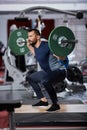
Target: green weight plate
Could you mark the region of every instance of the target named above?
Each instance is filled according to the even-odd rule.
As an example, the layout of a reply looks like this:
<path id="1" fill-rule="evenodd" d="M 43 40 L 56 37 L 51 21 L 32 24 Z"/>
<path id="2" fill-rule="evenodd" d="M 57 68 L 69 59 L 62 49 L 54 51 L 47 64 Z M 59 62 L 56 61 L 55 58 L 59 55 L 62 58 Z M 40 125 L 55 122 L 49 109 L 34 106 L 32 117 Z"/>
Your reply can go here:
<path id="1" fill-rule="evenodd" d="M 26 45 L 26 43 L 28 36 L 28 32 L 26 30 L 22 29 L 18 29 L 14 31 L 10 34 L 10 36 L 8 40 L 8 45 L 12 52 L 16 55 L 23 55 L 27 53 L 28 51 L 29 53 L 29 50 Z"/>
<path id="2" fill-rule="evenodd" d="M 55 55 L 60 56 L 66 56 L 70 54 L 73 50 L 75 46 L 75 42 L 71 42 L 71 41 L 75 41 L 75 37 L 72 31 L 67 27 L 63 26 L 59 26 L 59 27 L 53 29 L 49 36 L 48 40 L 48 44 L 50 49 Z M 68 42 L 64 42 L 66 43 L 61 42 L 64 40 L 65 41 L 70 41 Z"/>

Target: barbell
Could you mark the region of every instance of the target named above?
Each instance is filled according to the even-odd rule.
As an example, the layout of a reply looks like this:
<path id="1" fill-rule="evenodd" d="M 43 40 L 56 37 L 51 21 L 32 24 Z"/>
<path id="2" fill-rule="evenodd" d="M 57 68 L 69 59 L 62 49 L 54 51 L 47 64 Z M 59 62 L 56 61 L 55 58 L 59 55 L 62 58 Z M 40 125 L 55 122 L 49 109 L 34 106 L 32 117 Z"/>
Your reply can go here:
<path id="1" fill-rule="evenodd" d="M 48 45 L 50 49 L 55 55 L 60 56 L 66 56 L 70 54 L 73 50 L 75 46 L 75 43 L 78 42 L 75 38 L 74 33 L 67 27 L 63 26 L 59 26 L 59 27 L 54 28 L 51 32 L 48 38 Z M 26 30 L 22 29 L 18 29 L 12 32 L 11 33 L 8 40 L 8 45 L 12 52 L 16 55 L 24 55 L 29 52 L 29 50 L 26 45 L 27 40 L 28 36 L 28 32 Z"/>

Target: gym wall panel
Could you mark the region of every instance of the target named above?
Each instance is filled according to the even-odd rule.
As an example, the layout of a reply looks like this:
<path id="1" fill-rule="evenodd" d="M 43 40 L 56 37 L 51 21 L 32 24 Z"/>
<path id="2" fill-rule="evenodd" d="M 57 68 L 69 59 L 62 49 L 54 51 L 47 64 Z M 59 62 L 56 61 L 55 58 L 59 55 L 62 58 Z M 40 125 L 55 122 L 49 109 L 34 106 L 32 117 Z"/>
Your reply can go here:
<path id="1" fill-rule="evenodd" d="M 6 47 L 7 44 L 7 21 L 5 17 L 4 16 L 0 16 L 0 42 L 1 40 Z"/>

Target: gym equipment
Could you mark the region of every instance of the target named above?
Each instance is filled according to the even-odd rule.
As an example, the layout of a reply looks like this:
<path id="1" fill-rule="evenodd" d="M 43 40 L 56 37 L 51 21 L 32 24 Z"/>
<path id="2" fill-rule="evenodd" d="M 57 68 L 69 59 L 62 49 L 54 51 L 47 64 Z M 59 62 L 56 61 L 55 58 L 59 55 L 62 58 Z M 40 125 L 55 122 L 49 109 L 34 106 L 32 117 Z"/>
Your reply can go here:
<path id="1" fill-rule="evenodd" d="M 59 26 L 59 27 L 53 29 L 50 34 L 48 40 L 48 44 L 50 49 L 55 55 L 60 56 L 66 56 L 70 54 L 73 50 L 75 46 L 75 43 L 77 43 L 77 40 L 75 40 L 75 37 L 72 31 L 67 27 L 63 26 Z"/>
<path id="2" fill-rule="evenodd" d="M 5 53 L 3 57 L 5 66 L 7 69 L 9 73 L 9 77 L 10 75 L 13 79 L 12 87 L 17 87 L 15 86 L 20 87 L 24 86 L 20 83 L 23 82 L 25 79 L 27 71 L 23 72 L 21 72 L 17 67 L 16 69 L 15 62 L 15 57 L 12 55 L 9 56 L 9 50 L 8 48 L 5 52 Z M 10 54 L 11 54 L 11 53 L 10 52 Z"/>
<path id="3" fill-rule="evenodd" d="M 22 103 L 22 101 L 21 100 L 13 99 L 13 95 L 11 99 L 8 98 L 7 100 L 7 96 L 4 100 L 2 97 L 0 100 L 0 111 L 4 111 L 4 110 L 8 112 L 9 112 L 9 130 L 16 130 L 16 126 L 15 121 L 14 112 L 15 108 L 17 108 L 21 107 Z M 11 94 L 10 92 L 10 95 L 8 95 L 9 98 Z"/>
<path id="4" fill-rule="evenodd" d="M 73 65 L 69 65 L 69 67 L 67 69 L 67 78 L 68 80 L 73 82 L 77 82 L 81 84 L 83 84 L 83 75 L 81 71 L 77 66 Z"/>
<path id="5" fill-rule="evenodd" d="M 6 49 L 3 45 L 2 48 L 3 52 L 4 50 L 3 54 L 3 58 L 6 70 L 5 68 L 5 75 L 7 75 L 7 71 L 8 71 L 8 75 L 12 78 L 12 81 L 9 83 L 11 83 L 9 87 L 10 87 L 11 90 L 11 86 L 13 90 L 16 89 L 26 89 L 28 92 L 29 94 L 30 92 L 31 91 L 26 88 L 25 87 L 23 84 L 24 80 L 25 81 L 27 73 L 30 69 L 31 72 L 33 69 L 37 69 L 37 65 L 34 63 L 36 63 L 33 58 L 33 57 L 30 56 L 32 54 L 29 54 L 29 60 L 31 57 L 33 60 L 29 62 L 29 69 L 27 65 L 26 67 L 26 71 L 22 72 L 21 70 L 16 67 L 15 58 L 16 60 L 14 53 L 13 55 L 9 47 L 7 48 Z M 33 62 L 34 64 L 32 67 Z M 7 90 L 7 87 L 6 88 Z"/>
<path id="6" fill-rule="evenodd" d="M 82 19 L 83 17 L 83 13 L 81 11 L 77 12 L 64 11 L 57 9 L 49 7 L 43 6 L 34 6 L 36 7 L 27 8 L 23 10 L 20 12 L 20 16 L 24 14 L 25 13 L 32 13 L 30 12 L 34 11 L 38 10 L 36 11 L 41 10 L 45 10 L 48 11 L 46 10 L 57 13 L 65 14 L 69 15 L 74 16 L 79 19 Z"/>
<path id="7" fill-rule="evenodd" d="M 77 92 L 81 92 L 86 91 L 86 87 L 83 83 L 83 77 L 82 73 L 78 67 L 74 65 L 69 65 L 68 69 L 67 70 L 67 76 L 64 81 L 60 81 L 59 83 L 59 81 L 55 81 L 55 83 L 53 83 L 55 89 L 57 93 L 61 92 L 65 90 L 70 93 L 74 92 L 72 93 Z"/>
<path id="8" fill-rule="evenodd" d="M 29 50 L 26 45 L 27 41 L 27 36 L 28 38 L 27 34 L 28 34 L 26 30 L 22 29 L 18 29 L 14 31 L 10 34 L 8 42 L 8 45 L 12 52 L 16 55 L 23 55 L 27 53 L 28 51 L 29 53 Z"/>
<path id="9" fill-rule="evenodd" d="M 81 92 L 86 91 L 86 86 L 82 83 L 84 83 L 83 80 L 83 75 L 81 71 L 78 67 L 78 66 L 73 65 L 69 65 L 68 69 L 67 70 L 67 79 L 65 80 L 67 84 L 66 91 L 68 90 L 68 92 Z"/>

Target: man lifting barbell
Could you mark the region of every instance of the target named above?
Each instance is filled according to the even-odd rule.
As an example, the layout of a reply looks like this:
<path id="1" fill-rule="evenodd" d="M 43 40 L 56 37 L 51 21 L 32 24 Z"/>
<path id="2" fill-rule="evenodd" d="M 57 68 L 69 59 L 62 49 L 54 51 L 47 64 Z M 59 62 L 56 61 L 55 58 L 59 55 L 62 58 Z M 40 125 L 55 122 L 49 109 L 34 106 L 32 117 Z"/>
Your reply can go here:
<path id="1" fill-rule="evenodd" d="M 27 81 L 28 79 L 29 83 L 33 88 L 36 93 L 37 97 L 41 100 L 39 102 L 31 106 L 48 106 L 48 102 L 46 97 L 43 94 L 41 90 L 41 86 L 44 86 L 49 95 L 50 98 L 52 102 L 52 104 L 50 108 L 45 111 L 55 111 L 60 109 L 60 105 L 57 103 L 58 101 L 55 90 L 54 89 L 52 85 L 52 82 L 57 81 L 55 80 L 59 81 L 59 82 L 64 80 L 66 76 L 66 72 L 69 62 L 68 57 L 66 56 L 57 56 L 51 52 L 47 42 L 45 41 L 41 41 L 41 36 L 39 31 L 35 29 L 31 29 L 30 31 L 29 29 L 28 35 L 28 39 L 27 46 L 32 53 L 36 58 L 39 63 L 39 64 L 41 68 L 41 70 L 33 73 L 31 75 L 27 76 Z"/>
<path id="2" fill-rule="evenodd" d="M 29 75 L 26 78 L 31 86 L 32 86 L 36 93 L 38 98 L 40 99 L 40 102 L 33 105 L 34 106 L 47 106 L 48 104 L 47 99 L 42 93 L 40 87 L 43 86 L 44 86 L 48 93 L 52 101 L 52 105 L 51 106 L 47 111 L 54 111 L 60 109 L 60 107 L 57 103 L 57 97 L 54 89 L 52 85 L 54 81 L 60 82 L 64 80 L 66 76 L 67 69 L 69 62 L 67 55 L 69 55 L 73 50 L 77 41 L 74 36 L 73 32 L 68 28 L 63 26 L 59 26 L 59 27 L 53 29 L 49 36 L 48 40 L 48 44 L 46 40 L 43 41 L 41 38 L 40 33 L 39 31 L 35 29 L 27 31 L 23 29 L 19 29 L 12 32 L 9 38 L 8 45 L 12 52 L 16 55 L 23 55 L 27 53 L 29 52 L 27 51 L 31 51 L 33 55 L 35 55 L 36 58 L 40 65 L 42 70 Z M 27 36 L 28 38 L 28 43 L 27 40 Z M 27 42 L 27 46 L 26 44 Z"/>

